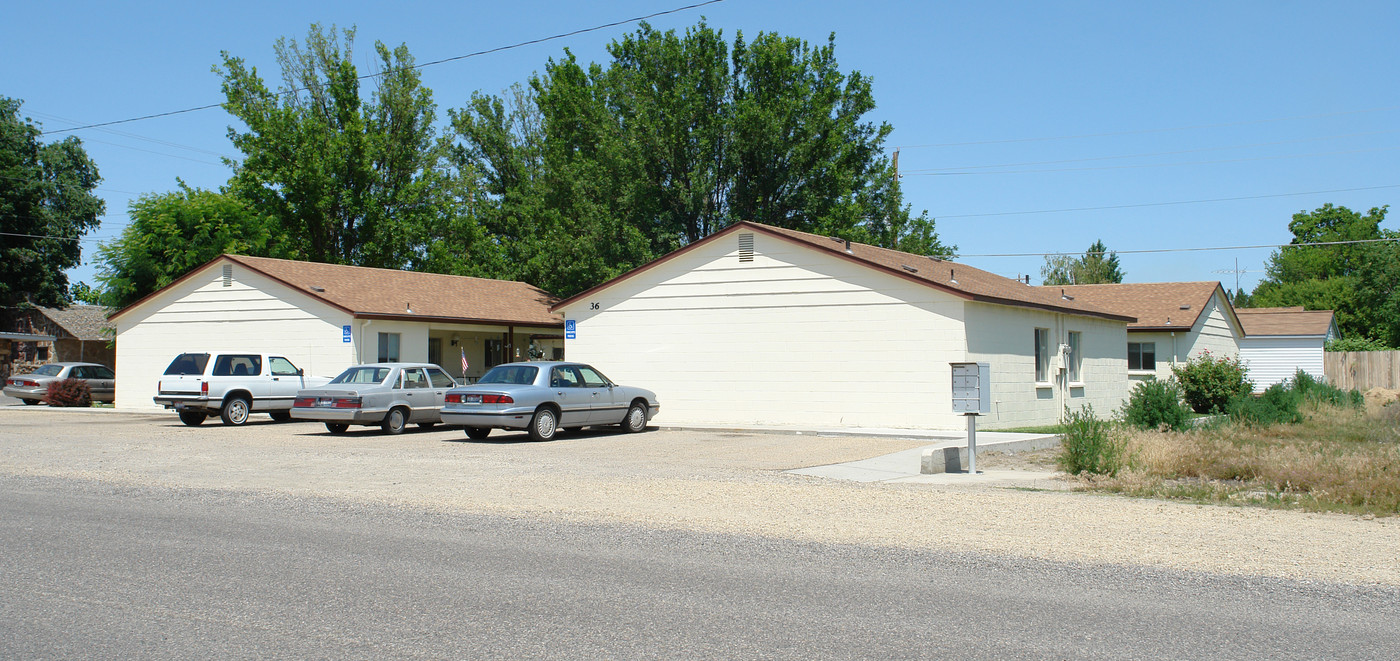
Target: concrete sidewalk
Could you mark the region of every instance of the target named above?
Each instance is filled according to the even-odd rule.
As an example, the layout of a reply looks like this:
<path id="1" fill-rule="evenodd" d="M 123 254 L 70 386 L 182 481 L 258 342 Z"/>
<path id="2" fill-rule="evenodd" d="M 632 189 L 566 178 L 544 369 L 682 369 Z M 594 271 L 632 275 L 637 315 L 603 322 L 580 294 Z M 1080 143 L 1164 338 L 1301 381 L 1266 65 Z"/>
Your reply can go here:
<path id="1" fill-rule="evenodd" d="M 1056 473 L 1045 471 L 979 471 L 974 476 L 967 473 L 966 430 L 936 430 L 889 428 L 867 428 L 807 429 L 788 426 L 749 425 L 745 426 L 691 424 L 682 426 L 660 426 L 664 429 L 744 433 L 749 432 L 823 436 L 868 436 L 910 439 L 928 439 L 928 445 L 857 461 L 789 470 L 787 473 L 861 482 L 948 484 L 999 483 L 1026 484 L 1048 480 Z M 1059 446 L 1059 439 L 1057 435 L 978 431 L 976 435 L 978 455 L 988 452 L 1016 453 Z"/>

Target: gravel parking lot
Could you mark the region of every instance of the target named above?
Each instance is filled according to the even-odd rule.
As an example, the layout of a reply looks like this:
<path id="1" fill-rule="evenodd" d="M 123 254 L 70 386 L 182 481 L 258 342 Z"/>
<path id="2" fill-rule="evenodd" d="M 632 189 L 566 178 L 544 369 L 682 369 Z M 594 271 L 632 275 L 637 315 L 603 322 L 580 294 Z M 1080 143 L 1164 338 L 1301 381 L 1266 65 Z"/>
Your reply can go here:
<path id="1" fill-rule="evenodd" d="M 765 535 L 791 539 L 937 550 L 984 552 L 1061 561 L 1152 566 L 1223 573 L 1400 586 L 1400 523 L 1396 520 L 1195 505 L 1068 492 L 1067 483 L 1026 472 L 1031 489 L 999 483 L 886 484 L 836 481 L 784 473 L 788 469 L 864 459 L 923 445 L 921 440 L 838 436 L 653 430 L 640 434 L 574 432 L 548 443 L 530 443 L 523 434 L 495 433 L 486 441 L 470 441 L 459 429 L 416 430 L 392 438 L 366 427 L 338 437 L 311 423 L 274 423 L 259 415 L 245 427 L 185 427 L 171 414 L 0 406 L 0 474 L 50 476 L 163 487 L 246 491 L 276 496 L 325 498 L 346 503 L 386 503 L 439 511 L 631 523 L 663 528 Z M 1042 463 L 1007 459 L 1001 468 L 1045 470 Z M 996 469 L 997 457 L 987 457 L 984 466 Z"/>

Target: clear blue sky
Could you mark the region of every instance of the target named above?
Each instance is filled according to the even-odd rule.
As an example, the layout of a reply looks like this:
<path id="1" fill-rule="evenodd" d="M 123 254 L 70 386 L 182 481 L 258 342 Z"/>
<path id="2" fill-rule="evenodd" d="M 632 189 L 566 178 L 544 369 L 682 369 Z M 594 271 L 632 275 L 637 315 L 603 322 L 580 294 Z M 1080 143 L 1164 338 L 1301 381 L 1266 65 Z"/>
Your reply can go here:
<path id="1" fill-rule="evenodd" d="M 684 30 L 704 17 L 727 36 L 768 31 L 821 43 L 834 31 L 840 67 L 873 76 L 877 108 L 868 118 L 893 124 L 889 149 L 899 148 L 906 200 L 936 218 L 940 238 L 959 247 L 959 261 L 1011 277 L 1028 272 L 1038 284 L 1043 257 L 992 257 L 1008 253 L 1081 252 L 1097 238 L 1118 252 L 1129 282 L 1219 280 L 1233 289 L 1237 259 L 1245 290 L 1258 283 L 1269 249 L 1131 254 L 1126 251 L 1287 243 L 1290 214 L 1329 202 L 1361 210 L 1400 201 L 1400 2 L 880 2 L 770 2 L 727 0 L 650 21 L 658 28 Z M 303 38 L 311 22 L 358 27 L 355 61 L 366 73 L 374 41 L 407 45 L 419 63 L 452 57 L 681 7 L 690 2 L 340 2 L 11 2 L 0 30 L 0 93 L 25 100 L 23 112 L 53 130 L 222 102 L 214 66 L 222 49 L 244 58 L 273 83 L 281 80 L 272 52 L 277 37 Z M 225 138 L 230 116 L 216 109 L 77 132 L 100 168 L 107 213 L 99 230 L 83 243 L 85 262 L 69 278 L 91 282 L 96 244 L 119 235 L 127 220 L 127 203 L 141 195 L 172 190 L 178 177 L 193 186 L 217 189 L 230 174 L 218 157 L 238 155 Z M 636 26 L 625 25 L 426 68 L 423 74 L 443 117 L 476 90 L 495 93 L 526 78 L 567 47 L 585 61 L 605 61 L 605 44 Z"/>

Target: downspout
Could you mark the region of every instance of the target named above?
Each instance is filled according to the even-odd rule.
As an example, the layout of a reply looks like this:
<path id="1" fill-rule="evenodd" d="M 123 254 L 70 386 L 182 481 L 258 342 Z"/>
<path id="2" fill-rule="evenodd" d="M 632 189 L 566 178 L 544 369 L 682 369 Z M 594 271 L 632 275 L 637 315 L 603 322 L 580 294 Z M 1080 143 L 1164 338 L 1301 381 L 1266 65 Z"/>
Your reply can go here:
<path id="1" fill-rule="evenodd" d="M 362 322 L 360 337 L 360 341 L 357 352 L 358 356 L 357 362 L 362 364 L 367 362 L 364 358 L 364 349 L 367 342 L 368 335 L 366 330 L 373 320 L 371 319 L 367 319 Z"/>

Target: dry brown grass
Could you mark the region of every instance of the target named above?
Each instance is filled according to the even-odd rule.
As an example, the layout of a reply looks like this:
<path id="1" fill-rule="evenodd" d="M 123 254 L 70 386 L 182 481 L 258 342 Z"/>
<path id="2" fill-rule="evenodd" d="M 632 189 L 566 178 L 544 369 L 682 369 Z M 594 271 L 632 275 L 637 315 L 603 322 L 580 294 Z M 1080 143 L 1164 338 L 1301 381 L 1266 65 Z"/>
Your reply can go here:
<path id="1" fill-rule="evenodd" d="M 1255 505 L 1383 516 L 1400 515 L 1400 404 L 1361 411 L 1330 406 L 1304 406 L 1305 420 L 1300 424 L 1252 428 L 1224 423 L 1184 432 L 1127 431 L 1130 467 L 1115 478 L 1084 479 L 1084 487 L 1133 495 L 1221 503 Z"/>

